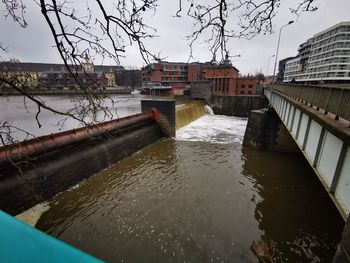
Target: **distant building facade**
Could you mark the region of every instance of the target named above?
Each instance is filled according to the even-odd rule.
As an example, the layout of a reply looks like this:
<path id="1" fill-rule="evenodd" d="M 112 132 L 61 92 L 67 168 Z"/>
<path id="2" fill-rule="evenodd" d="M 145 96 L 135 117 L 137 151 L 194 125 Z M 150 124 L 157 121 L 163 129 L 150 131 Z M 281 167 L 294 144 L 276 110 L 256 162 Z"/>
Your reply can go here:
<path id="1" fill-rule="evenodd" d="M 133 89 L 140 88 L 142 87 L 141 72 L 141 70 L 139 69 L 129 69 L 119 68 L 116 70 L 116 74 L 115 76 L 116 80 L 116 84 L 119 86 L 125 87 L 129 87 Z"/>
<path id="2" fill-rule="evenodd" d="M 148 65 L 142 69 L 142 86 L 147 92 L 152 93 L 156 95 L 161 95 L 162 92 L 165 95 L 178 94 L 182 94 L 183 90 L 188 89 L 191 81 L 201 80 L 198 77 L 200 68 L 193 64 L 191 65 L 186 63 L 176 62 L 159 61 L 159 62 Z"/>
<path id="3" fill-rule="evenodd" d="M 321 82 L 342 83 L 346 83 L 350 82 L 350 21 L 348 22 L 341 22 L 317 34 L 299 46 L 298 53 L 296 57 L 288 59 L 285 64 L 285 69 L 283 77 L 283 82 L 303 82 L 314 83 Z"/>
<path id="4" fill-rule="evenodd" d="M 240 77 L 238 69 L 226 60 L 222 63 L 219 64 L 210 62 L 202 63 L 197 62 L 191 63 L 161 61 L 154 63 L 142 68 L 142 85 L 143 89 L 150 94 L 157 95 L 178 95 L 183 94 L 194 85 L 198 88 L 198 82 L 210 83 L 213 90 L 212 93 L 218 95 L 254 95 L 256 91 L 257 80 L 251 77 Z"/>
<path id="5" fill-rule="evenodd" d="M 278 66 L 278 72 L 276 78 L 275 82 L 276 81 L 278 83 L 282 83 L 284 78 L 285 70 L 286 66 L 286 62 L 290 60 L 296 58 L 294 57 L 289 57 L 284 59 L 283 59 L 279 61 Z"/>
<path id="6" fill-rule="evenodd" d="M 68 88 L 69 89 L 78 87 L 79 83 L 88 86 L 97 86 L 105 88 L 110 87 L 116 87 L 116 70 L 123 67 L 111 66 L 96 66 L 92 64 L 90 60 L 86 57 L 84 62 L 82 63 L 82 67 L 70 67 L 70 69 L 73 73 L 73 75 L 71 74 L 64 64 L 31 63 L 22 63 L 17 61 L 13 62 L 0 62 L 0 75 L 9 80 L 14 79 L 20 83 L 25 83 L 26 87 L 31 88 L 62 89 Z"/>

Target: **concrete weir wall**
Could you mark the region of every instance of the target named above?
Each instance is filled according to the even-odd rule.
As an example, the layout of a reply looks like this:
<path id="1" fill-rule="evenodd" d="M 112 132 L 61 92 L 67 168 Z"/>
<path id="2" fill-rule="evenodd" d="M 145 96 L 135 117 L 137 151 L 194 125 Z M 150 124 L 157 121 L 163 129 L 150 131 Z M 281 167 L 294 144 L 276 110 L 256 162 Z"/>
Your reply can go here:
<path id="1" fill-rule="evenodd" d="M 160 139 L 163 135 L 156 120 L 148 118 L 127 126 L 108 133 L 97 136 L 50 151 L 34 156 L 27 159 L 23 158 L 19 167 L 2 163 L 0 166 L 0 209 L 10 214 L 15 215 L 31 207 L 36 204 L 52 197 L 56 194 L 99 172 L 108 166 L 118 161 L 148 145 Z"/>
<path id="2" fill-rule="evenodd" d="M 158 111 L 160 115 L 159 125 L 163 133 L 166 137 L 174 137 L 175 135 L 175 117 L 176 119 L 175 101 L 173 100 L 166 100 L 162 99 L 164 100 L 141 100 L 141 106 L 142 112 L 146 112 L 151 110 L 152 108 L 156 108 Z"/>
<path id="3" fill-rule="evenodd" d="M 175 102 L 175 100 L 142 100 L 141 103 L 142 112 L 149 111 L 153 108 L 156 108 L 159 112 L 160 116 L 159 125 L 164 135 L 168 137 L 174 137 L 178 129 L 185 126 L 195 120 L 199 118 L 205 114 L 204 105 L 204 100 L 191 100 L 189 97 L 188 99 Z"/>
<path id="4" fill-rule="evenodd" d="M 251 110 L 257 110 L 262 108 L 267 107 L 268 103 L 267 99 L 262 96 L 219 96 L 213 95 L 209 101 L 209 104 L 213 110 L 215 114 L 233 116 L 244 117 L 248 117 Z"/>

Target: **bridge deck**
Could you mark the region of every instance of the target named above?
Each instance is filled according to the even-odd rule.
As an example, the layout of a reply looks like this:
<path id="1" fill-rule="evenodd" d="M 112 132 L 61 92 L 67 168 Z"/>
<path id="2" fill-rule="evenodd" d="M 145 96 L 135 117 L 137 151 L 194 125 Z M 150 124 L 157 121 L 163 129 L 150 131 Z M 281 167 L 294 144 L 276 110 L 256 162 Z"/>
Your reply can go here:
<path id="1" fill-rule="evenodd" d="M 350 193 L 349 189 L 350 181 L 350 152 L 349 148 L 350 140 L 349 118 L 350 112 L 350 93 L 345 89 L 337 89 L 334 91 L 331 87 L 326 90 L 323 86 L 319 91 L 319 98 L 329 95 L 338 94 L 337 96 L 327 99 L 325 103 L 323 99 L 319 101 L 309 94 L 315 94 L 316 88 L 313 87 L 306 91 L 307 87 L 292 89 L 288 90 L 288 86 L 284 85 L 264 89 L 264 93 L 269 100 L 270 104 L 275 110 L 287 128 L 308 161 L 316 173 L 338 208 L 344 219 L 348 216 L 350 209 Z M 335 101 L 339 101 L 339 106 L 335 105 Z M 332 112 L 335 114 L 328 114 Z"/>

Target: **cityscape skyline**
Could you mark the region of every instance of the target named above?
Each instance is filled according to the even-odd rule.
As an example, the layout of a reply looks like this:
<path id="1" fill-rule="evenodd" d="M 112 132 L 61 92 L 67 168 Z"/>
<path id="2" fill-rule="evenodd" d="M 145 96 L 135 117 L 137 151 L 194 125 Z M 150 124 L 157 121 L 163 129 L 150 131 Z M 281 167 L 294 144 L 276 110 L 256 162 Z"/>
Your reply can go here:
<path id="1" fill-rule="evenodd" d="M 286 57 L 295 56 L 298 45 L 319 32 L 341 21 L 350 21 L 350 16 L 347 11 L 350 7 L 350 2 L 345 0 L 332 1 L 318 1 L 319 10 L 313 13 L 302 13 L 298 18 L 287 9 L 280 9 L 274 21 L 274 33 L 257 37 L 251 40 L 239 39 L 233 39 L 229 41 L 229 49 L 233 64 L 239 69 L 241 74 L 253 74 L 258 72 L 267 73 L 268 58 L 275 54 L 279 28 L 290 20 L 296 20 L 293 24 L 283 30 L 281 42 L 280 53 L 277 59 L 280 60 Z M 6 26 L 0 28 L 0 39 L 9 48 L 9 52 L 0 54 L 0 57 L 4 60 L 15 58 L 23 62 L 61 63 L 58 53 L 53 47 L 52 38 L 40 15 L 40 11 L 34 4 L 28 3 L 27 20 L 30 27 L 23 29 L 13 22 L 1 16 L 0 22 Z M 183 37 L 188 34 L 190 21 L 185 17 L 179 19 L 173 17 L 173 13 L 176 8 L 176 3 L 160 4 L 159 9 L 154 17 L 149 20 L 151 24 L 157 27 L 159 38 L 146 41 L 155 53 L 159 51 L 162 57 L 169 61 L 187 61 L 189 54 L 189 49 Z M 121 60 L 121 66 L 131 66 L 140 68 L 145 65 L 135 48 L 130 47 L 125 58 Z M 194 61 L 204 62 L 211 60 L 211 56 L 205 46 L 197 46 L 194 51 Z M 270 60 L 268 74 L 272 75 L 274 58 Z M 112 65 L 112 61 L 106 60 L 103 64 Z M 100 60 L 94 62 L 100 65 Z M 16 34 L 10 34 L 16 30 Z"/>

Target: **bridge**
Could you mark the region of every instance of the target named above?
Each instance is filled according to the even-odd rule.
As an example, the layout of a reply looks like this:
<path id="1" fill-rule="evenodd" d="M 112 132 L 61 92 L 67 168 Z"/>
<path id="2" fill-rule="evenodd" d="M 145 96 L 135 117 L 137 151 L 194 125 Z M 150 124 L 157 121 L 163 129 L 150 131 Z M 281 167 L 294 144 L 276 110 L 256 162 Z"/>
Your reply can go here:
<path id="1" fill-rule="evenodd" d="M 310 164 L 335 203 L 343 217 L 347 219 L 350 209 L 350 194 L 348 187 L 350 180 L 349 174 L 350 170 L 350 152 L 349 148 L 350 136 L 349 122 L 350 118 L 350 89 L 312 86 L 288 85 L 276 85 L 264 89 L 265 96 L 269 99 L 270 107 L 273 107 L 283 123 Z"/>
<path id="2" fill-rule="evenodd" d="M 345 255 L 349 252 L 350 226 L 348 217 L 350 209 L 350 193 L 349 189 L 350 181 L 350 152 L 349 148 L 350 142 L 350 89 L 342 87 L 329 87 L 313 86 L 291 85 L 272 85 L 272 86 L 264 88 L 263 93 L 268 98 L 270 112 L 273 107 L 275 113 L 279 116 L 279 121 L 289 133 L 311 166 L 336 205 L 339 211 L 347 223 L 344 229 L 342 240 L 339 247 L 333 262 L 348 262 L 349 258 L 345 259 Z M 260 113 L 265 115 L 272 116 L 268 110 Z M 277 132 L 272 136 L 279 136 Z M 273 141 L 278 143 L 278 138 Z"/>

